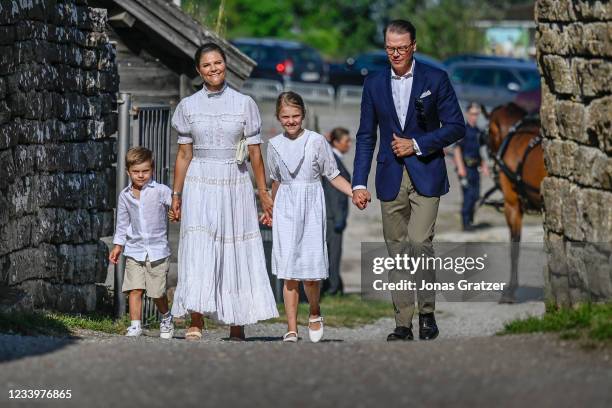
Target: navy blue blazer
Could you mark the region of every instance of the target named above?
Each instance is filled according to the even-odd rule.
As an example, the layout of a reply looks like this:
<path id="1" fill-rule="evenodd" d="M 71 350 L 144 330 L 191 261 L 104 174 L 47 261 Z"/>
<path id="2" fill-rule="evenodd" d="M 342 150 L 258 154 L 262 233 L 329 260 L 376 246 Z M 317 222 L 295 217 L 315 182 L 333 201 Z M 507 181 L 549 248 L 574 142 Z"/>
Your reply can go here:
<path id="1" fill-rule="evenodd" d="M 367 77 L 364 84 L 361 106 L 360 126 L 356 136 L 356 150 L 354 163 L 353 186 L 360 185 L 366 186 L 377 139 L 377 130 L 380 129 L 380 142 L 376 170 L 376 187 L 377 197 L 383 201 L 393 201 L 398 194 L 405 165 L 416 191 L 423 196 L 439 197 L 450 190 L 444 158 L 443 148 L 462 138 L 465 133 L 465 122 L 453 88 L 446 72 L 415 60 L 412 89 L 405 123 L 401 125 L 395 110 L 391 88 L 391 68 L 375 72 Z M 393 132 L 399 136 L 415 139 L 423 155 L 413 155 L 403 158 L 397 158 L 392 151 Z M 417 114 L 415 107 L 417 98 L 421 100 L 425 119 L 417 122 L 417 117 L 424 117 Z"/>

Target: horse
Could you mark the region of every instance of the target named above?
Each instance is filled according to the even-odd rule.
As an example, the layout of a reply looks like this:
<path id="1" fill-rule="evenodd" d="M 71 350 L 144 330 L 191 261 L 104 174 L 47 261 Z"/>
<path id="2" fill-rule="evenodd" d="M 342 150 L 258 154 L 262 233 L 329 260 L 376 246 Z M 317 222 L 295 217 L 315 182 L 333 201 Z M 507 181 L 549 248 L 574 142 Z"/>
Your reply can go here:
<path id="1" fill-rule="evenodd" d="M 495 163 L 494 171 L 496 187 L 502 191 L 504 199 L 503 210 L 510 232 L 511 246 L 511 276 L 510 281 L 500 300 L 501 303 L 515 303 L 515 292 L 518 285 L 518 270 L 519 246 L 521 235 L 523 215 L 527 212 L 535 211 L 541 212 L 543 201 L 540 189 L 541 182 L 547 174 L 545 167 L 540 131 L 540 121 L 538 116 L 527 116 L 527 111 L 512 102 L 493 109 L 489 114 L 485 114 L 489 121 L 489 127 L 487 145 L 489 152 Z M 481 205 L 492 192 L 489 191 L 481 201 Z"/>

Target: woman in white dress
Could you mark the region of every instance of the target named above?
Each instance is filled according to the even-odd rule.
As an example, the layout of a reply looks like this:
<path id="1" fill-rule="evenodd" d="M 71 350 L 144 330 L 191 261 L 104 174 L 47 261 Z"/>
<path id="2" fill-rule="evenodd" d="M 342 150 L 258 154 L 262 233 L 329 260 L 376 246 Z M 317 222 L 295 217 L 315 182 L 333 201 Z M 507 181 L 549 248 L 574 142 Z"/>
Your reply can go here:
<path id="1" fill-rule="evenodd" d="M 319 313 L 320 282 L 328 277 L 328 258 L 326 242 L 326 217 L 324 192 L 321 183 L 321 176 L 328 178 L 334 187 L 352 197 L 352 189 L 347 180 L 340 176 L 332 150 L 325 137 L 315 132 L 303 129 L 302 124 L 305 114 L 305 108 L 302 98 L 294 92 L 284 92 L 277 99 L 276 115 L 285 132 L 270 139 L 267 154 L 269 170 L 273 183 L 273 190 L 274 205 L 272 219 L 266 217 L 264 222 L 273 227 L 272 273 L 285 282 L 283 291 L 289 331 L 283 336 L 283 341 L 294 342 L 298 341 L 297 324 L 297 309 L 299 298 L 298 286 L 301 280 L 304 284 L 304 288 L 309 302 L 310 312 L 308 329 L 311 341 L 317 342 L 323 337 L 323 319 Z"/>
<path id="2" fill-rule="evenodd" d="M 178 256 L 178 282 L 173 301 L 172 314 L 179 317 L 191 312 L 191 326 L 185 335 L 188 340 L 198 340 L 202 337 L 203 315 L 230 326 L 230 339 L 244 339 L 244 325 L 279 316 L 268 278 L 253 189 L 246 162 L 239 164 L 236 159 L 236 148 L 239 141 L 245 137 L 263 209 L 270 215 L 272 208 L 272 200 L 266 189 L 264 166 L 260 148 L 262 141 L 260 133 L 261 122 L 257 106 L 251 98 L 227 86 L 225 80 L 225 54 L 219 46 L 210 43 L 199 47 L 195 57 L 196 69 L 204 81 L 203 89 L 179 102 L 172 119 L 172 125 L 179 134 L 179 148 L 176 160 L 172 209 L 175 217 L 181 220 L 181 226 Z"/>

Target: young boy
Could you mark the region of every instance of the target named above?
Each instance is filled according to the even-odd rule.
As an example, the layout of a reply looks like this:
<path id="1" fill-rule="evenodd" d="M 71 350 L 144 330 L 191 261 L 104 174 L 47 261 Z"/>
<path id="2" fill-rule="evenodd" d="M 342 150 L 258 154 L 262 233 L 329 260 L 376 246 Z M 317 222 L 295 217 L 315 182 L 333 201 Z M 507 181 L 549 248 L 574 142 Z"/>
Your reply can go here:
<path id="1" fill-rule="evenodd" d="M 171 203 L 171 189 L 152 180 L 154 162 L 151 150 L 141 147 L 133 147 L 127 152 L 126 159 L 127 172 L 130 178 L 130 184 L 122 190 L 118 198 L 116 231 L 113 239 L 114 247 L 109 256 L 109 260 L 116 265 L 125 246 L 126 265 L 122 291 L 129 294 L 129 310 L 131 321 L 126 336 L 134 337 L 142 334 L 141 320 L 142 296 L 144 292 L 153 299 L 158 309 L 163 316 L 160 326 L 160 338 L 171 339 L 175 331 L 166 296 L 166 279 L 169 267 L 169 259 L 170 251 L 167 239 L 167 211 Z"/>

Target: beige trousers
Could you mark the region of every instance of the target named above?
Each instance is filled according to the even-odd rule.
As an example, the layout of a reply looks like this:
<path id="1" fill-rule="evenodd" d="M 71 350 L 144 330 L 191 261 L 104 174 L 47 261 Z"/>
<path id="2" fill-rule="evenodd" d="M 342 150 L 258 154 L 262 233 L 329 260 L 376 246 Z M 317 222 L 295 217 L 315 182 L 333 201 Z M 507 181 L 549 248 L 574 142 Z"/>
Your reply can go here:
<path id="1" fill-rule="evenodd" d="M 428 197 L 420 195 L 414 188 L 407 171 L 405 167 L 398 196 L 392 201 L 381 201 L 383 234 L 390 257 L 406 254 L 413 257 L 426 256 L 434 256 L 432 241 L 434 236 L 434 229 L 438 211 L 440 197 Z M 391 294 L 395 312 L 396 325 L 410 328 L 415 308 L 415 291 L 409 290 L 402 291 L 394 290 Z M 421 281 L 435 282 L 435 270 L 421 269 L 410 275 L 409 271 L 394 269 L 389 272 L 389 282 L 399 282 L 404 279 L 416 282 L 417 289 L 421 286 Z M 418 307 L 419 313 L 429 313 L 435 310 L 435 292 L 417 290 Z"/>

